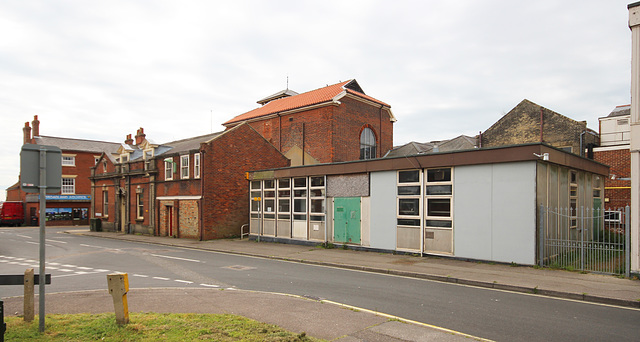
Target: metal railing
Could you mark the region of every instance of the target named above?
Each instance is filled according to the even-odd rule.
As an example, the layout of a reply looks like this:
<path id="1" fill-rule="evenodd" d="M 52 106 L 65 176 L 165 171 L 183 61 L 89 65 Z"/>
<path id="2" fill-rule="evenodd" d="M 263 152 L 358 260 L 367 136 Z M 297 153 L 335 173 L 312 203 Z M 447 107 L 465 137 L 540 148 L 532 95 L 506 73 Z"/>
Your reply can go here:
<path id="1" fill-rule="evenodd" d="M 541 206 L 539 216 L 539 245 L 538 260 L 541 267 L 557 268 L 571 270 L 587 271 L 596 273 L 613 274 L 629 276 L 630 268 L 630 208 L 608 209 L 579 208 L 574 209 L 564 208 L 550 208 Z"/>

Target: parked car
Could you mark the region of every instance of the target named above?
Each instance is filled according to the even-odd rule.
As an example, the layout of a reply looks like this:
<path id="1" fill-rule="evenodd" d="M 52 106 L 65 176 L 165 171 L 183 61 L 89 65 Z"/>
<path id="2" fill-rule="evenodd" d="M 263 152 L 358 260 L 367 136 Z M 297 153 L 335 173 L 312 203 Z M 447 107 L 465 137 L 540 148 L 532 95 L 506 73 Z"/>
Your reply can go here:
<path id="1" fill-rule="evenodd" d="M 0 226 L 18 226 L 24 224 L 24 211 L 22 202 L 2 202 L 0 205 Z"/>

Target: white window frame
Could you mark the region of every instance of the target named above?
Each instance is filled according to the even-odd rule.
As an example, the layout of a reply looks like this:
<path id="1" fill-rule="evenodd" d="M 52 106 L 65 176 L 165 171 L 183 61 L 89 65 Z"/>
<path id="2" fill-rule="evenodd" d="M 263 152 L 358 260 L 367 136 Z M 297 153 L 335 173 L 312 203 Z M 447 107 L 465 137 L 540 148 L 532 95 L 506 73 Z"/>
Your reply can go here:
<path id="1" fill-rule="evenodd" d="M 201 154 L 199 153 L 195 153 L 194 156 L 194 167 L 193 165 L 194 178 L 198 179 L 199 178 L 200 178 L 201 169 L 200 165 L 201 159 Z"/>
<path id="2" fill-rule="evenodd" d="M 64 166 L 72 166 L 70 167 L 76 166 L 75 161 L 75 155 L 63 154 L 62 156 L 61 165 Z"/>
<path id="3" fill-rule="evenodd" d="M 425 227 L 432 229 L 442 229 L 453 230 L 453 167 L 441 167 L 439 168 L 433 168 L 425 169 L 424 182 L 425 186 L 424 191 L 424 205 Z M 439 199 L 445 199 L 449 200 L 449 216 L 430 216 L 428 206 L 430 200 L 437 200 Z M 429 171 L 440 170 L 441 169 L 448 169 L 450 174 L 450 179 L 443 181 L 429 181 Z M 451 186 L 451 194 L 428 194 L 428 186 Z M 447 221 L 451 222 L 451 227 L 445 227 L 426 224 L 429 221 Z"/>
<path id="4" fill-rule="evenodd" d="M 102 212 L 103 217 L 108 217 L 109 209 L 109 203 L 108 198 L 109 200 L 108 192 L 109 191 L 105 189 L 102 193 L 102 197 L 103 201 L 102 205 L 103 209 L 103 214 Z"/>
<path id="5" fill-rule="evenodd" d="M 61 188 L 61 194 L 75 194 L 75 188 L 76 190 L 75 183 L 75 176 L 64 176 L 62 177 Z M 68 184 L 65 184 L 65 180 L 66 182 Z"/>
<path id="6" fill-rule="evenodd" d="M 577 214 L 579 202 L 578 199 L 579 198 L 578 173 L 576 170 L 569 170 L 568 174 L 569 188 L 569 227 L 572 229 L 577 227 L 578 216 Z M 572 179 L 575 174 L 575 181 Z M 575 202 L 575 205 L 572 205 L 572 202 Z"/>
<path id="7" fill-rule="evenodd" d="M 141 193 L 136 193 L 136 211 L 137 215 L 136 215 L 138 220 L 143 220 L 144 218 L 144 193 L 140 192 Z"/>
<path id="8" fill-rule="evenodd" d="M 173 165 L 174 163 L 172 158 L 167 158 L 164 160 L 165 166 L 165 180 L 173 180 Z"/>
<path id="9" fill-rule="evenodd" d="M 422 180 L 423 174 L 422 170 L 416 169 L 409 169 L 407 170 L 399 170 L 396 172 L 397 176 L 396 178 L 397 182 L 396 187 L 396 213 L 397 217 L 396 224 L 401 227 L 422 228 L 422 208 L 423 204 L 422 195 Z M 417 215 L 408 215 L 400 213 L 401 206 L 400 205 L 401 200 L 407 200 L 405 199 L 414 200 L 418 200 L 418 211 Z M 413 182 L 400 182 L 400 172 L 417 172 L 419 176 L 417 181 Z M 399 188 L 404 186 L 411 187 L 418 187 L 418 194 L 399 194 Z M 417 225 L 401 225 L 398 221 L 404 219 L 416 220 L 420 223 Z"/>
<path id="10" fill-rule="evenodd" d="M 189 156 L 188 154 L 186 155 L 181 155 L 180 157 L 180 161 L 181 179 L 189 179 Z"/>
<path id="11" fill-rule="evenodd" d="M 309 187 L 309 192 L 308 207 L 309 221 L 322 222 L 326 222 L 326 176 L 311 176 L 308 181 Z M 320 201 L 322 210 L 321 212 L 312 212 L 313 207 L 311 203 Z M 322 185 L 313 185 L 314 180 L 321 180 Z"/>

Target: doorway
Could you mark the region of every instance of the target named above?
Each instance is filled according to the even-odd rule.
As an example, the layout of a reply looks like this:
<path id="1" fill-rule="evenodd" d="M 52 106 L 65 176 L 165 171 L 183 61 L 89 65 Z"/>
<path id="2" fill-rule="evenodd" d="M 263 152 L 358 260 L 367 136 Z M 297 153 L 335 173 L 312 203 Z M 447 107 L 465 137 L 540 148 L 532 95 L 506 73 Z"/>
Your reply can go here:
<path id="1" fill-rule="evenodd" d="M 361 244 L 361 199 L 358 197 L 336 197 L 334 200 L 334 226 L 333 228 L 334 242 L 344 243 Z"/>

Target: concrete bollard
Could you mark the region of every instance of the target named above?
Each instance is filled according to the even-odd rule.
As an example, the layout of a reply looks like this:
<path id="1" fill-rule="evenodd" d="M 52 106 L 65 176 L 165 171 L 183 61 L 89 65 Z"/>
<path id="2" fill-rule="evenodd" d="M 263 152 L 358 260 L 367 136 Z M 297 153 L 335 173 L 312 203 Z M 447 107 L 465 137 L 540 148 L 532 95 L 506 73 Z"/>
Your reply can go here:
<path id="1" fill-rule="evenodd" d="M 25 270 L 24 277 L 24 295 L 23 302 L 24 322 L 30 322 L 34 320 L 34 268 L 29 268 Z"/>
<path id="2" fill-rule="evenodd" d="M 128 273 L 116 273 L 114 274 L 108 274 L 107 276 L 109 292 L 112 296 L 114 305 L 117 324 L 122 325 L 129 323 L 129 318 L 127 298 L 127 293 L 129 289 L 128 277 Z"/>

